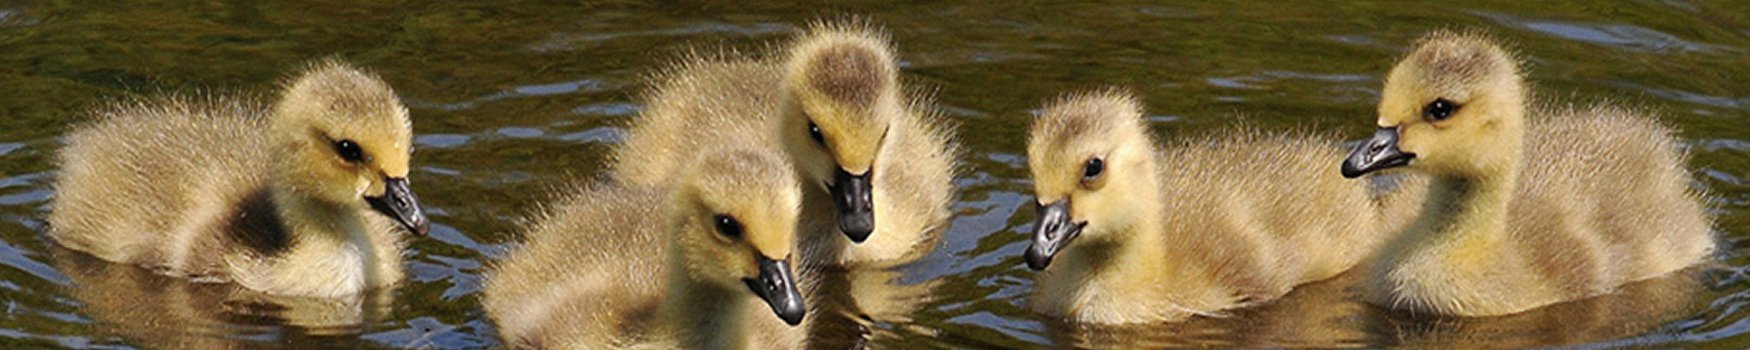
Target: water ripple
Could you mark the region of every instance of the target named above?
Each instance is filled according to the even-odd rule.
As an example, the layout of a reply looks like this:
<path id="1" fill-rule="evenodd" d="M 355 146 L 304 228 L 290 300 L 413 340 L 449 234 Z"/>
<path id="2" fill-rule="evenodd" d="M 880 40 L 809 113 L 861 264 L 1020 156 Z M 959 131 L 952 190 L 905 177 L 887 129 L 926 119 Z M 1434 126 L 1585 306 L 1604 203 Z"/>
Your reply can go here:
<path id="1" fill-rule="evenodd" d="M 536 128 L 526 127 L 518 127 L 512 126 L 510 127 L 502 127 L 496 130 L 496 134 L 507 137 L 514 138 L 534 138 L 542 136 L 545 132 L 544 130 Z"/>
<path id="2" fill-rule="evenodd" d="M 71 283 L 71 279 L 52 266 L 41 262 L 47 260 L 47 258 L 20 248 L 7 241 L 0 240 L 0 264 L 28 273 L 42 280 L 51 281 L 58 284 L 66 285 Z"/>
<path id="3" fill-rule="evenodd" d="M 582 79 L 572 81 L 543 84 L 518 86 L 510 89 L 476 97 L 468 101 L 448 103 L 424 100 L 412 97 L 402 97 L 409 107 L 425 109 L 435 109 L 447 111 L 456 111 L 472 109 L 481 104 L 513 98 L 535 97 L 584 92 L 600 92 L 621 89 L 626 83 L 611 83 L 598 79 Z"/>
<path id="4" fill-rule="evenodd" d="M 1627 82 L 1613 82 L 1613 85 L 1637 90 L 1658 97 L 1683 102 L 1723 108 L 1742 110 L 1750 110 L 1750 97 L 1737 97 L 1737 98 L 1707 95 L 1698 93 L 1666 88 L 1654 87 L 1642 84 Z"/>
<path id="5" fill-rule="evenodd" d="M 44 180 L 52 173 L 45 171 L 18 175 L 4 178 L 0 178 L 0 189 L 21 186 L 32 185 L 42 180 Z"/>
<path id="6" fill-rule="evenodd" d="M 984 311 L 980 311 L 959 315 L 948 319 L 947 323 L 981 327 L 997 331 L 1011 337 L 1038 344 L 1049 344 L 1048 340 L 1037 334 L 1032 333 L 1031 330 L 1044 328 L 1038 321 L 1012 319 L 1000 316 Z"/>
<path id="7" fill-rule="evenodd" d="M 1710 53 L 1723 51 L 1734 52 L 1741 51 L 1722 46 L 1688 41 L 1674 35 L 1636 25 L 1616 23 L 1581 23 L 1524 18 L 1504 14 L 1484 12 L 1476 12 L 1476 14 L 1501 24 L 1570 40 L 1608 46 L 1637 51 L 1669 51 L 1706 52 Z"/>
<path id="8" fill-rule="evenodd" d="M 563 141 L 587 143 L 619 143 L 626 135 L 626 130 L 618 127 L 598 127 L 582 131 L 560 135 L 558 139 Z"/>
<path id="9" fill-rule="evenodd" d="M 38 24 L 39 20 L 23 14 L 22 11 L 15 9 L 0 9 L 0 27 L 15 27 L 30 26 Z"/>
<path id="10" fill-rule="evenodd" d="M 598 103 L 579 106 L 571 110 L 571 113 L 581 115 L 604 116 L 629 116 L 637 114 L 642 109 L 639 104 L 622 102 L 613 102 L 609 103 Z"/>
<path id="11" fill-rule="evenodd" d="M 9 154 L 14 151 L 22 148 L 26 146 L 24 143 L 0 143 L 0 156 L 3 156 Z"/>
<path id="12" fill-rule="evenodd" d="M 719 22 L 705 22 L 671 28 L 631 31 L 606 32 L 566 33 L 553 34 L 547 39 L 531 45 L 530 49 L 539 52 L 547 52 L 568 50 L 583 44 L 592 44 L 629 38 L 662 37 L 695 37 L 708 34 L 730 34 L 745 37 L 758 37 L 788 32 L 793 29 L 789 25 L 774 23 L 739 24 Z"/>
<path id="13" fill-rule="evenodd" d="M 472 138 L 472 136 L 456 134 L 421 134 L 414 138 L 415 144 L 421 147 L 439 148 L 440 149 L 457 147 L 467 144 Z"/>
<path id="14" fill-rule="evenodd" d="M 408 327 L 394 330 L 361 335 L 363 339 L 395 347 L 417 349 L 438 347 L 445 348 L 480 348 L 487 347 L 492 344 L 487 340 L 481 339 L 459 331 L 459 327 L 445 323 L 435 318 L 429 317 L 419 317 L 407 321 Z"/>
<path id="15" fill-rule="evenodd" d="M 25 204 L 29 204 L 46 202 L 53 194 L 51 190 L 44 188 L 14 194 L 0 195 L 0 205 L 9 206 L 15 206 Z"/>
<path id="16" fill-rule="evenodd" d="M 1255 90 L 1260 90 L 1264 88 L 1251 83 L 1259 80 L 1252 77 L 1235 77 L 1229 78 L 1211 77 L 1204 80 L 1207 84 L 1218 87 L 1232 89 Z"/>
<path id="17" fill-rule="evenodd" d="M 1263 76 L 1288 79 L 1309 80 L 1336 83 L 1374 83 L 1377 79 L 1375 76 L 1366 74 L 1329 74 L 1311 73 L 1281 70 L 1271 70 L 1263 72 Z"/>

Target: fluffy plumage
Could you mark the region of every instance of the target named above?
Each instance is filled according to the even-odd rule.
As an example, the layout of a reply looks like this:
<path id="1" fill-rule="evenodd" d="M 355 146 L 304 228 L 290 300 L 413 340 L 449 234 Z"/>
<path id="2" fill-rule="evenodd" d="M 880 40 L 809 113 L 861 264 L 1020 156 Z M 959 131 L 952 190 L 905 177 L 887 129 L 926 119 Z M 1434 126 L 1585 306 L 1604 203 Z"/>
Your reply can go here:
<path id="1" fill-rule="evenodd" d="M 864 264 L 885 267 L 913 260 L 932 249 L 950 214 L 955 151 L 943 120 L 925 107 L 923 99 L 902 93 L 890 44 L 885 37 L 860 24 L 832 25 L 819 23 L 789 46 L 780 62 L 724 54 L 688 56 L 656 76 L 646 110 L 630 128 L 629 136 L 614 152 L 614 178 L 626 183 L 661 184 L 671 180 L 684 156 L 700 152 L 702 145 L 724 142 L 781 147 L 793 160 L 804 186 L 804 258 L 813 262 L 841 265 Z M 833 228 L 837 219 L 828 185 L 834 181 L 834 168 L 871 178 L 874 230 L 865 242 L 853 243 Z M 825 143 L 814 141 L 809 123 L 818 125 Z"/>
<path id="2" fill-rule="evenodd" d="M 286 84 L 276 103 L 266 107 L 249 98 L 214 99 L 167 98 L 119 105 L 97 111 L 98 119 L 74 128 L 58 156 L 59 172 L 50 223 L 56 243 L 111 261 L 144 265 L 174 275 L 236 282 L 250 289 L 274 294 L 325 297 L 348 295 L 398 282 L 402 277 L 400 258 L 403 244 L 394 220 L 372 211 L 365 198 L 389 195 L 391 178 L 404 180 L 409 169 L 411 125 L 408 113 L 384 81 L 334 60 L 314 65 Z M 336 141 L 355 142 L 364 159 L 349 161 L 337 152 Z M 423 231 L 423 214 L 410 228 Z"/>
<path id="3" fill-rule="evenodd" d="M 1428 176 L 1428 199 L 1410 228 L 1388 244 L 1369 281 L 1374 303 L 1419 312 L 1465 316 L 1503 315 L 1605 293 L 1625 283 L 1651 278 L 1702 262 L 1714 248 L 1710 222 L 1684 168 L 1685 157 L 1671 131 L 1644 114 L 1609 105 L 1531 109 L 1516 59 L 1501 47 L 1482 36 L 1439 31 L 1427 36 L 1389 73 L 1379 107 L 1378 124 L 1387 136 L 1395 129 L 1395 151 L 1408 155 L 1407 169 Z M 1378 147 L 1357 149 L 1357 155 L 1384 150 L 1385 142 Z"/>
<path id="4" fill-rule="evenodd" d="M 618 182 L 648 186 L 662 186 L 696 172 L 682 170 L 690 158 L 714 145 L 737 144 L 778 149 L 775 132 L 778 72 L 771 64 L 730 54 L 694 54 L 684 58 L 650 78 L 653 87 L 640 99 L 646 103 L 643 111 L 629 128 L 627 138 L 613 150 L 612 177 Z"/>
<path id="5" fill-rule="evenodd" d="M 865 23 L 852 22 L 839 24 L 817 23 L 788 47 L 784 70 L 780 138 L 793 156 L 805 182 L 813 192 L 806 207 L 820 210 L 821 216 L 843 219 L 824 209 L 835 207 L 827 184 L 835 182 L 835 172 L 869 177 L 874 228 L 863 242 L 855 243 L 840 234 L 809 235 L 804 242 L 807 251 L 825 261 L 846 265 L 859 264 L 889 266 L 913 260 L 932 250 L 950 216 L 957 151 L 946 121 L 932 109 L 926 97 L 903 89 L 897 59 L 888 37 Z"/>
<path id="6" fill-rule="evenodd" d="M 1028 145 L 1029 162 L 1039 205 L 1064 210 L 1061 224 L 1081 227 L 1067 240 L 1054 231 L 1045 239 L 1067 241 L 1040 274 L 1029 307 L 1045 315 L 1090 323 L 1135 323 L 1172 320 L 1275 299 L 1299 284 L 1329 278 L 1351 268 L 1385 237 L 1378 209 L 1363 184 L 1345 181 L 1334 171 L 1317 171 L 1344 154 L 1333 142 L 1319 137 L 1240 131 L 1173 142 L 1157 152 L 1139 103 L 1127 93 L 1107 91 L 1069 96 L 1047 106 L 1033 124 Z M 1038 249 L 1046 233 L 1040 232 L 1029 250 Z M 1045 216 L 1035 230 L 1049 230 Z M 1036 264 L 1034 253 L 1029 251 L 1029 264 Z"/>
<path id="7" fill-rule="evenodd" d="M 761 273 L 755 257 L 792 260 L 800 198 L 790 167 L 776 151 L 725 145 L 691 158 L 683 164 L 693 175 L 664 188 L 616 182 L 591 186 L 553 205 L 529 227 L 525 246 L 492 269 L 482 303 L 504 339 L 511 345 L 538 348 L 724 348 L 783 349 L 803 347 L 803 326 L 789 327 L 743 281 Z M 715 228 L 717 216 L 734 218 L 744 230 L 734 238 Z"/>

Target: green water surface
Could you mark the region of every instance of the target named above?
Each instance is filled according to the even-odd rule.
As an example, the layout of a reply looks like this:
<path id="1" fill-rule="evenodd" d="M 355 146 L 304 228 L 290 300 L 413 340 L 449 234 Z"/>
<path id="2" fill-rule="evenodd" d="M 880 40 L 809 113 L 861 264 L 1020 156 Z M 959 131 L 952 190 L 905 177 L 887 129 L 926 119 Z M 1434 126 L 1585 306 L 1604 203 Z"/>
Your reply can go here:
<path id="1" fill-rule="evenodd" d="M 1750 347 L 1750 286 L 1742 272 L 1750 260 L 1750 27 L 1750 1 L 1642 1 L 1417 3 L 1357 1 L 1331 4 L 1265 1 L 1159 4 L 1151 2 L 1056 3 L 955 1 L 821 5 L 607 2 L 222 1 L 174 2 L 0 1 L 0 302 L 0 348 L 55 347 L 134 348 L 476 348 L 497 346 L 494 331 L 478 307 L 482 270 L 516 244 L 513 229 L 554 187 L 601 171 L 605 151 L 638 111 L 643 77 L 691 48 L 759 50 L 788 38 L 811 20 L 858 14 L 892 31 L 907 80 L 931 92 L 955 123 L 966 152 L 953 224 L 935 253 L 890 275 L 897 295 L 924 294 L 863 325 L 864 345 L 881 348 L 1214 347 Z M 1306 286 L 1277 303 L 1183 323 L 1098 329 L 1049 322 L 1022 309 L 1034 275 L 1020 261 L 1034 214 L 1024 155 L 1025 126 L 1042 101 L 1070 91 L 1121 85 L 1142 95 L 1158 135 L 1167 139 L 1245 123 L 1265 129 L 1320 129 L 1357 141 L 1370 133 L 1382 75 L 1418 36 L 1438 28 L 1481 29 L 1516 46 L 1539 96 L 1581 103 L 1612 101 L 1656 111 L 1689 142 L 1696 187 L 1707 192 L 1722 242 L 1721 265 L 1626 287 L 1614 294 L 1504 318 L 1463 320 L 1404 317 L 1356 302 L 1348 278 Z M 380 73 L 411 108 L 417 135 L 413 182 L 434 223 L 431 236 L 413 241 L 407 284 L 351 304 L 290 306 L 260 301 L 223 285 L 188 283 L 58 250 L 43 235 L 60 135 L 95 105 L 157 94 L 264 94 L 304 63 L 327 57 L 342 58 Z"/>

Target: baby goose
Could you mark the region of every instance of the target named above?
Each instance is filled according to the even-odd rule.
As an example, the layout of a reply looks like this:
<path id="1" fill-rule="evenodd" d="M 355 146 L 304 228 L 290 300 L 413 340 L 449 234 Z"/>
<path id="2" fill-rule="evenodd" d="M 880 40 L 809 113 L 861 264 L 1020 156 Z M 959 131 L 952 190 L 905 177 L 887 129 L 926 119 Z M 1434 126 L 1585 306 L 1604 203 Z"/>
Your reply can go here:
<path id="1" fill-rule="evenodd" d="M 775 149 L 779 148 L 774 132 L 775 108 L 778 95 L 775 88 L 780 76 L 774 66 L 755 60 L 729 56 L 696 55 L 685 58 L 650 79 L 653 86 L 642 98 L 646 106 L 632 125 L 625 140 L 613 150 L 612 178 L 617 182 L 642 186 L 662 187 L 693 173 L 683 170 L 694 155 L 720 144 L 737 144 Z"/>
<path id="2" fill-rule="evenodd" d="M 1714 248 L 1709 219 L 1683 167 L 1685 159 L 1670 131 L 1648 117 L 1610 105 L 1543 111 L 1545 118 L 1527 118 L 1529 102 L 1517 61 L 1501 47 L 1478 35 L 1440 31 L 1429 35 L 1388 74 L 1378 111 L 1378 132 L 1343 161 L 1342 172 L 1349 177 L 1401 166 L 1429 176 L 1428 199 L 1415 223 L 1385 248 L 1370 281 L 1376 304 L 1420 312 L 1465 316 L 1503 315 L 1604 293 L 1625 283 L 1650 278 L 1702 262 Z"/>
<path id="3" fill-rule="evenodd" d="M 810 201 L 810 208 L 836 207 L 836 213 L 823 214 L 836 219 L 838 229 L 848 240 L 822 235 L 807 236 L 804 243 L 810 253 L 840 264 L 870 263 L 890 266 L 915 259 L 932 249 L 950 215 L 953 187 L 955 147 L 941 117 L 928 110 L 927 101 L 907 96 L 901 88 L 894 51 L 887 37 L 862 24 L 817 24 L 791 46 L 785 66 L 780 139 L 790 151 L 806 183 L 821 184 L 824 191 L 808 198 L 829 200 L 831 204 Z"/>
<path id="4" fill-rule="evenodd" d="M 788 164 L 776 150 L 731 146 L 726 149 L 716 148 L 687 162 L 690 175 L 668 188 L 609 183 L 592 187 L 558 203 L 530 227 L 526 246 L 494 268 L 485 290 L 484 307 L 506 341 L 516 346 L 538 348 L 800 348 L 803 327 L 791 327 L 803 321 L 806 308 L 790 267 L 800 204 L 799 189 Z"/>
<path id="5" fill-rule="evenodd" d="M 388 85 L 375 76 L 332 60 L 314 65 L 286 85 L 277 103 L 266 108 L 246 99 L 202 101 L 171 99 L 120 106 L 98 112 L 103 118 L 73 130 L 58 157 L 60 171 L 50 221 L 52 237 L 61 245 L 111 261 L 140 264 L 174 275 L 235 282 L 249 289 L 280 295 L 338 297 L 396 283 L 402 278 L 400 259 L 403 245 L 395 226 L 423 235 L 429 224 L 407 182 L 411 152 L 411 122 L 407 112 Z"/>
<path id="6" fill-rule="evenodd" d="M 1182 142 L 1157 154 L 1139 103 L 1127 93 L 1109 91 L 1072 95 L 1045 107 L 1030 129 L 1028 155 L 1040 212 L 1025 260 L 1030 268 L 1041 271 L 1029 307 L 1036 312 L 1080 322 L 1108 324 L 1165 321 L 1276 299 L 1298 284 L 1329 278 L 1347 270 L 1385 238 L 1379 213 L 1363 184 L 1345 181 L 1334 172 L 1306 172 L 1343 156 L 1342 150 L 1324 139 L 1247 132 Z"/>
<path id="7" fill-rule="evenodd" d="M 899 87 L 897 66 L 886 38 L 861 27 L 823 25 L 818 25 L 794 45 L 783 68 L 752 58 L 692 56 L 653 78 L 654 91 L 644 98 L 648 105 L 615 153 L 614 179 L 624 183 L 660 185 L 674 179 L 684 157 L 720 140 L 785 148 L 801 174 L 804 187 L 804 259 L 838 265 L 868 264 L 888 266 L 912 260 L 929 251 L 950 214 L 954 149 L 939 118 L 917 107 L 920 102 L 906 101 Z M 831 231 L 844 231 L 850 240 L 840 239 Z M 830 228 L 834 221 L 844 230 Z"/>

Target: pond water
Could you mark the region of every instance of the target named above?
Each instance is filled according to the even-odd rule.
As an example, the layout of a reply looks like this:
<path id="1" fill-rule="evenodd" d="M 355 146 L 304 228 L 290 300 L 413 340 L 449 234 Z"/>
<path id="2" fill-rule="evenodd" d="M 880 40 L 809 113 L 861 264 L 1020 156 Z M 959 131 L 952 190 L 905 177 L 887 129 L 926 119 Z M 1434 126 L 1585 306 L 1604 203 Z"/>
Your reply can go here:
<path id="1" fill-rule="evenodd" d="M 601 171 L 603 154 L 641 107 L 635 98 L 651 70 L 695 47 L 757 50 L 788 37 L 810 20 L 859 14 L 891 30 L 899 47 L 906 79 L 935 93 L 940 108 L 957 122 L 966 153 L 953 224 L 936 252 L 879 280 L 896 279 L 896 295 L 928 294 L 865 326 L 870 347 L 1001 348 L 1167 346 L 1317 347 L 1448 346 L 1461 348 L 1548 346 L 1750 347 L 1750 285 L 1743 273 L 1750 260 L 1750 40 L 1750 1 L 1592 1 L 1575 4 L 1511 1 L 1443 4 L 1248 2 L 1054 4 L 931 2 L 903 5 L 851 3 L 831 7 L 703 3 L 664 6 L 630 3 L 552 4 L 500 1 L 458 3 L 388 2 L 0 2 L 0 301 L 0 347 L 149 348 L 475 348 L 496 346 L 492 327 L 478 307 L 482 268 L 514 246 L 513 229 L 554 187 Z M 1694 186 L 1707 192 L 1722 242 L 1722 264 L 1627 287 L 1611 295 L 1497 319 L 1422 319 L 1397 315 L 1353 301 L 1352 276 L 1301 288 L 1277 304 L 1176 324 L 1096 329 L 1047 322 L 1022 309 L 1033 276 L 1020 259 L 1033 218 L 1023 147 L 1027 120 L 1043 101 L 1067 91 L 1122 85 L 1143 96 L 1158 135 L 1168 138 L 1244 123 L 1269 129 L 1327 130 L 1355 141 L 1369 135 L 1382 75 L 1419 35 L 1440 28 L 1480 28 L 1515 44 L 1538 94 L 1585 103 L 1607 100 L 1657 111 L 1689 142 Z M 358 301 L 334 305 L 281 305 L 256 301 L 228 286 L 193 284 L 59 250 L 43 235 L 60 135 L 87 110 L 107 101 L 165 93 L 202 94 L 266 93 L 301 63 L 336 56 L 380 72 L 412 109 L 416 134 L 414 185 L 435 223 L 430 236 L 412 243 L 407 284 Z"/>

